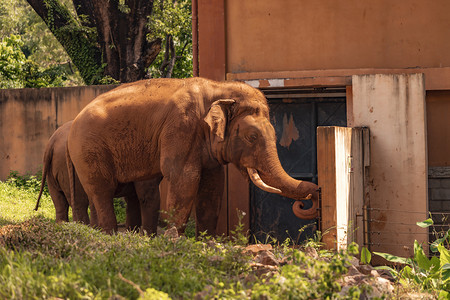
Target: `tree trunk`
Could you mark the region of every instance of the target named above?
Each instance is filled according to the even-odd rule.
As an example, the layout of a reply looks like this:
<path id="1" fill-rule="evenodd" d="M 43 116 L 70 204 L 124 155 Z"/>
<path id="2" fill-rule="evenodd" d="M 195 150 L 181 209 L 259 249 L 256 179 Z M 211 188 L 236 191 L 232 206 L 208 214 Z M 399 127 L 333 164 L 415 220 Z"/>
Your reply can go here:
<path id="1" fill-rule="evenodd" d="M 172 76 L 173 69 L 177 58 L 174 43 L 173 38 L 171 35 L 167 35 L 166 38 L 166 43 L 165 50 L 164 59 L 161 65 L 160 70 L 163 78 L 171 78 Z"/>
<path id="2" fill-rule="evenodd" d="M 96 46 L 96 38 L 88 34 L 86 30 L 82 27 L 68 9 L 57 0 L 26 0 L 46 24 L 50 30 L 64 48 L 74 64 L 77 68 L 86 84 L 93 84 L 97 83 L 98 73 L 102 65 L 100 49 Z"/>
<path id="3" fill-rule="evenodd" d="M 98 39 L 102 54 L 107 65 L 104 73 L 122 82 L 129 82 L 138 80 L 144 78 L 145 74 L 145 70 L 157 56 L 161 48 L 161 39 L 156 39 L 150 42 L 147 41 L 147 35 L 149 32 L 147 25 L 147 17 L 152 14 L 153 6 L 153 1 L 137 0 L 126 1 L 128 7 L 126 12 L 120 10 L 118 1 L 108 0 L 98 0 L 93 2 L 93 16 L 96 21 L 96 25 L 98 32 Z"/>

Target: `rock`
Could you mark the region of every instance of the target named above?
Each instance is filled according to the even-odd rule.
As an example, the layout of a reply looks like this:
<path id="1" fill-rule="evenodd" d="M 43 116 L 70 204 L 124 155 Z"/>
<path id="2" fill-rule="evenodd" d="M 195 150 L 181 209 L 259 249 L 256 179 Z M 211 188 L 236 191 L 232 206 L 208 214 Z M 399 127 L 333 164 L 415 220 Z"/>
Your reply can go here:
<path id="1" fill-rule="evenodd" d="M 306 255 L 307 255 L 315 259 L 318 259 L 319 257 L 319 256 L 316 249 L 312 247 L 306 247 L 304 251 Z"/>
<path id="2" fill-rule="evenodd" d="M 380 274 L 376 271 L 378 270 L 373 270 L 370 272 L 370 276 L 375 277 L 380 277 Z"/>
<path id="3" fill-rule="evenodd" d="M 272 245 L 268 244 L 253 244 L 251 245 L 247 245 L 249 246 L 245 247 L 245 251 L 248 252 L 253 253 L 251 254 L 255 255 L 262 251 L 269 251 L 273 250 L 273 249 Z"/>
<path id="4" fill-rule="evenodd" d="M 394 289 L 390 281 L 381 277 L 376 277 L 378 278 L 375 278 L 371 285 L 372 286 L 372 290 L 367 292 L 367 296 L 369 299 L 374 298 L 381 298 L 384 296 L 382 295 L 387 295 L 391 294 L 394 290 Z"/>
<path id="5" fill-rule="evenodd" d="M 359 259 L 356 257 L 352 256 L 350 260 L 351 265 L 356 267 L 360 266 Z"/>
<path id="6" fill-rule="evenodd" d="M 370 265 L 364 264 L 365 265 L 361 265 L 357 266 L 358 271 L 363 274 L 366 275 L 372 274 L 371 273 L 371 271 L 375 269 Z"/>
<path id="7" fill-rule="evenodd" d="M 179 237 L 177 228 L 174 226 L 165 231 L 164 236 L 172 239 L 177 239 Z"/>
<path id="8" fill-rule="evenodd" d="M 388 280 L 393 283 L 397 281 L 396 280 L 393 276 L 390 271 L 381 269 L 377 270 L 376 270 L 380 277 L 384 278 Z"/>
<path id="9" fill-rule="evenodd" d="M 255 259 L 255 261 L 264 265 L 278 266 L 279 264 L 278 260 L 277 260 L 272 252 L 266 250 L 262 250 L 264 251 L 259 252 Z"/>
<path id="10" fill-rule="evenodd" d="M 279 271 L 277 266 L 267 265 L 256 262 L 250 264 L 251 268 L 254 270 L 254 274 L 258 277 L 265 276 L 266 278 L 272 276 Z"/>
<path id="11" fill-rule="evenodd" d="M 348 268 L 348 273 L 346 273 L 350 276 L 361 275 L 361 274 L 358 269 L 354 266 L 353 265 Z"/>

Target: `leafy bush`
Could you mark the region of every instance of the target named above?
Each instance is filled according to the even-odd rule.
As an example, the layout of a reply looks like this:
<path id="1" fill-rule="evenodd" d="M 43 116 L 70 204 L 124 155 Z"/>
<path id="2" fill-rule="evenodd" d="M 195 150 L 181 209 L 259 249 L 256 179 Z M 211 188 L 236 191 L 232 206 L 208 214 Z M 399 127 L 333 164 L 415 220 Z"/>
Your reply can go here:
<path id="1" fill-rule="evenodd" d="M 11 171 L 8 177 L 7 178 L 6 182 L 18 188 L 32 191 L 33 192 L 39 192 L 41 185 L 42 175 L 42 171 L 38 171 L 35 175 L 28 174 L 24 175 L 20 175 L 17 171 Z M 49 197 L 49 193 L 47 184 L 45 184 L 43 194 Z"/>
<path id="2" fill-rule="evenodd" d="M 430 250 L 436 255 L 428 258 L 422 246 L 416 240 L 414 244 L 414 257 L 410 258 L 406 258 L 393 255 L 386 253 L 374 252 L 374 254 L 382 257 L 388 261 L 399 264 L 404 265 L 402 268 L 398 269 L 386 266 L 380 268 L 389 270 L 403 286 L 407 287 L 412 286 L 413 288 L 417 287 L 420 291 L 430 291 L 440 299 L 450 299 L 450 252 L 449 248 L 450 242 L 450 230 L 442 233 L 442 237 L 433 242 L 430 246 Z M 432 219 L 428 219 L 422 222 L 418 222 L 417 225 L 423 228 L 427 228 L 433 225 Z M 371 253 L 364 249 L 364 259 L 368 264 L 370 261 Z"/>
<path id="3" fill-rule="evenodd" d="M 27 58 L 22 49 L 24 44 L 19 35 L 12 35 L 11 36 L 2 38 L 0 41 L 0 88 L 29 88 L 54 87 L 63 86 L 64 81 L 68 79 L 70 71 L 65 65 L 55 65 L 44 68 L 39 67 L 35 62 L 28 58 Z"/>

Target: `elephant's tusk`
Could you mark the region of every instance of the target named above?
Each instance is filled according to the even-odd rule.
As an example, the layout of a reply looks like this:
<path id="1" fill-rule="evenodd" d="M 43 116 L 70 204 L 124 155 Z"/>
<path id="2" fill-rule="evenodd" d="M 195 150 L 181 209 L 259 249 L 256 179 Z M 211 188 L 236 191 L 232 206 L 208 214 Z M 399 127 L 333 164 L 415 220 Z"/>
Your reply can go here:
<path id="1" fill-rule="evenodd" d="M 282 192 L 281 190 L 270 186 L 263 182 L 263 181 L 260 177 L 257 170 L 252 168 L 247 168 L 247 172 L 248 172 L 250 178 L 255 185 L 259 188 L 267 192 L 279 194 L 283 193 Z"/>

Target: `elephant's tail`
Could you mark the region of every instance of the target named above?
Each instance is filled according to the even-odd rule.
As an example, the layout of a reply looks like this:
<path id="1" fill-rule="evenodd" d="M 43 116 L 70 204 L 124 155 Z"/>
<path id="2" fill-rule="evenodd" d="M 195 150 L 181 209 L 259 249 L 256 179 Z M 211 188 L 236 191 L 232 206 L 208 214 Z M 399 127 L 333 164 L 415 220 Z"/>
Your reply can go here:
<path id="1" fill-rule="evenodd" d="M 38 209 L 40 204 L 40 200 L 45 186 L 45 183 L 48 171 L 50 168 L 52 160 L 53 154 L 53 147 L 49 145 L 48 145 L 45 151 L 44 156 L 44 162 L 42 174 L 41 184 L 40 191 L 38 196 L 36 205 L 34 209 L 36 212 Z"/>
<path id="2" fill-rule="evenodd" d="M 66 143 L 66 162 L 67 166 L 69 183 L 70 193 L 70 198 L 68 202 L 71 203 L 73 203 L 73 199 L 75 199 L 75 194 L 74 181 L 75 179 L 74 168 L 70 155 L 68 148 L 68 146 Z"/>

